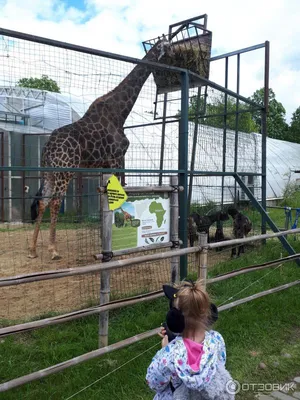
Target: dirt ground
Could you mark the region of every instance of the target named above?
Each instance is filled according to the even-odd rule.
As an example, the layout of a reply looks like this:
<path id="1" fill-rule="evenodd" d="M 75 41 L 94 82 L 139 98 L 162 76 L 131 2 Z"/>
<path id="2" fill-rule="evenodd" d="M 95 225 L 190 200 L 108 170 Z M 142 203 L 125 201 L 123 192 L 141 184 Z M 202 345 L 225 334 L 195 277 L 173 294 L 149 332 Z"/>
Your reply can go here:
<path id="1" fill-rule="evenodd" d="M 96 263 L 92 255 L 101 251 L 99 234 L 96 229 L 73 229 L 57 230 L 57 236 L 58 250 L 63 259 L 56 261 L 52 261 L 48 250 L 49 231 L 45 230 L 40 232 L 37 249 L 38 259 L 28 259 L 28 245 L 33 233 L 33 226 L 24 226 L 18 229 L 12 228 L 0 232 L 0 278 L 47 270 L 54 270 L 71 267 L 81 266 Z M 0 318 L 11 319 L 19 318 L 23 319 L 52 311 L 69 310 L 93 299 L 97 293 L 93 290 L 99 287 L 99 278 L 95 275 L 72 277 L 0 288 Z"/>
<path id="2" fill-rule="evenodd" d="M 35 259 L 28 259 L 28 247 L 33 231 L 32 225 L 24 225 L 20 228 L 12 227 L 5 229 L 0 229 L 0 278 L 35 272 L 83 266 L 98 263 L 94 260 L 93 255 L 101 252 L 101 242 L 98 229 L 88 227 L 73 229 L 57 229 L 57 241 L 59 253 L 63 259 L 52 262 L 48 249 L 49 230 L 42 230 L 39 235 L 37 251 L 39 257 Z M 12 320 L 33 318 L 51 312 L 65 312 L 99 303 L 100 279 L 99 273 L 84 275 L 12 286 L 0 288 L 0 318 Z M 157 262 L 147 263 L 126 268 L 122 268 L 111 272 L 111 290 L 112 296 L 116 297 L 160 289 L 162 284 L 169 281 L 170 271 L 170 260 L 163 260 Z M 209 267 L 218 261 L 228 259 L 230 251 L 226 251 L 209 258 Z M 196 271 L 197 269 L 194 255 L 189 255 L 189 272 Z"/>

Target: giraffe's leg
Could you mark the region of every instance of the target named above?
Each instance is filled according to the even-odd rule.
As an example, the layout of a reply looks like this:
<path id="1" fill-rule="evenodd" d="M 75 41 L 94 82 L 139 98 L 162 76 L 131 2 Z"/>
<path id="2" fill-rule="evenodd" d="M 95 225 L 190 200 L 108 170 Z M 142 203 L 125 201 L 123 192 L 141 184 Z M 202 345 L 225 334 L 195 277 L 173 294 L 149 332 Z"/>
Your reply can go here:
<path id="1" fill-rule="evenodd" d="M 55 187 L 53 192 L 57 195 L 51 199 L 50 206 L 50 213 L 51 217 L 49 237 L 49 245 L 48 249 L 51 253 L 52 260 L 57 260 L 61 258 L 58 253 L 56 245 L 56 228 L 60 207 L 63 199 L 66 194 L 68 186 L 70 181 L 74 175 L 74 173 L 57 173 L 55 181 Z"/>
<path id="2" fill-rule="evenodd" d="M 59 212 L 62 200 L 60 199 L 62 198 L 55 198 L 51 200 L 50 205 L 51 222 L 50 225 L 50 240 L 48 249 L 51 254 L 51 259 L 53 260 L 57 260 L 61 258 L 58 253 L 56 245 L 56 226 Z"/>
<path id="3" fill-rule="evenodd" d="M 38 216 L 36 220 L 35 227 L 32 239 L 32 241 L 29 247 L 29 252 L 28 257 L 33 259 L 37 257 L 36 248 L 37 244 L 37 240 L 44 212 L 45 212 L 46 206 L 44 201 L 42 200 L 39 201 Z"/>

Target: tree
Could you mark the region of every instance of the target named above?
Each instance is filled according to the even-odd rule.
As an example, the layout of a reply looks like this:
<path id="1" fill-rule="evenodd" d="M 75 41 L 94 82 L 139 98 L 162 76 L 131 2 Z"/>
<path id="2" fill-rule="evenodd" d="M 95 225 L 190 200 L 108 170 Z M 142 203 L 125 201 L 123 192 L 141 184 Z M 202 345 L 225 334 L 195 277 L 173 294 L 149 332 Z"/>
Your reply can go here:
<path id="1" fill-rule="evenodd" d="M 298 107 L 294 113 L 292 115 L 290 129 L 290 140 L 297 143 L 300 143 L 300 107 Z"/>
<path id="2" fill-rule="evenodd" d="M 286 111 L 282 104 L 276 100 L 276 97 L 274 92 L 270 87 L 269 92 L 269 111 L 267 117 L 267 124 L 268 136 L 272 138 L 284 140 L 289 140 L 289 129 L 288 125 L 285 120 Z M 264 104 L 264 88 L 255 91 L 249 99 L 256 103 L 262 105 Z M 253 121 L 260 127 L 260 133 L 261 131 L 261 117 L 262 115 L 260 111 L 257 111 L 252 114 Z"/>
<path id="3" fill-rule="evenodd" d="M 115 215 L 115 226 L 118 228 L 120 228 L 124 226 L 124 215 L 120 212 L 116 212 Z"/>
<path id="4" fill-rule="evenodd" d="M 203 98 L 200 99 L 199 110 L 200 110 L 199 114 L 205 116 L 199 120 L 201 124 L 207 125 L 219 128 L 224 128 L 224 116 L 223 116 L 225 108 L 225 96 L 223 95 L 215 99 L 211 102 L 206 104 L 206 107 L 204 111 L 204 103 Z M 251 111 L 247 106 L 243 104 L 239 104 L 238 111 L 248 111 L 246 112 L 240 112 L 238 116 L 238 123 L 237 127 L 238 131 L 250 133 L 251 132 L 258 132 L 258 127 L 255 122 L 252 118 Z M 229 97 L 227 99 L 227 110 L 226 125 L 228 129 L 235 130 L 236 128 L 236 101 Z M 196 113 L 197 109 L 197 97 L 192 97 L 189 109 L 189 119 L 193 121 L 195 120 Z"/>
<path id="5" fill-rule="evenodd" d="M 60 89 L 56 81 L 48 77 L 48 75 L 42 75 L 42 77 L 40 78 L 22 78 L 17 82 L 17 86 L 22 87 L 37 89 L 50 91 L 51 92 L 56 92 L 60 93 Z"/>

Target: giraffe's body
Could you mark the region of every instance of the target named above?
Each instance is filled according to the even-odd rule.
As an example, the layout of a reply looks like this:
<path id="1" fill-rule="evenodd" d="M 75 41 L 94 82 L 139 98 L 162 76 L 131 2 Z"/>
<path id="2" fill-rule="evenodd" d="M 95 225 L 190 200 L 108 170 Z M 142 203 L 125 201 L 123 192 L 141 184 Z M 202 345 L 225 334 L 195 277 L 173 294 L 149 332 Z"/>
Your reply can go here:
<path id="1" fill-rule="evenodd" d="M 41 164 L 42 167 L 89 168 L 121 168 L 129 145 L 129 141 L 124 133 L 124 124 L 136 101 L 143 85 L 151 73 L 151 67 L 139 63 L 115 89 L 94 101 L 81 119 L 71 124 L 64 126 L 53 131 L 48 141 L 43 148 Z M 36 250 L 37 239 L 44 211 L 49 205 L 51 216 L 49 252 L 52 251 L 52 259 L 60 258 L 56 249 L 55 235 L 57 219 L 62 199 L 65 195 L 70 181 L 74 175 L 74 172 L 44 172 L 42 178 L 42 184 L 31 207 L 32 219 L 36 221 L 29 257 L 33 258 L 37 257 Z M 150 61 L 158 61 L 164 54 L 165 45 L 170 45 L 164 40 L 158 42 L 147 54 L 144 58 Z"/>
<path id="2" fill-rule="evenodd" d="M 120 207 L 120 209 L 124 217 L 124 226 L 125 226 L 127 221 L 131 222 L 132 218 L 133 219 L 132 215 L 127 212 Z"/>

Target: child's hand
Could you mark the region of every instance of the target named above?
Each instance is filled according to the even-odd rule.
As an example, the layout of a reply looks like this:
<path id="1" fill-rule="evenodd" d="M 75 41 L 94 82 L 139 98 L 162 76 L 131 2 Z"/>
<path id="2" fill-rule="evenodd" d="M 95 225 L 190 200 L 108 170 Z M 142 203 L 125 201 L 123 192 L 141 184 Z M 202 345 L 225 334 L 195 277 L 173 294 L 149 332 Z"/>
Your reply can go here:
<path id="1" fill-rule="evenodd" d="M 162 348 L 168 345 L 169 341 L 168 342 L 168 337 L 166 333 L 166 330 L 163 326 L 161 329 L 161 332 L 157 334 L 161 337 L 162 337 Z"/>
<path id="2" fill-rule="evenodd" d="M 169 342 L 168 340 L 168 336 L 166 335 L 165 335 L 162 340 L 162 348 L 167 346 Z"/>

